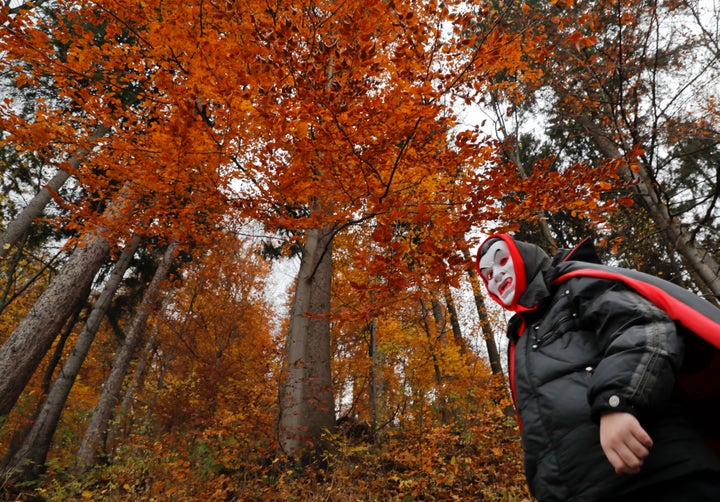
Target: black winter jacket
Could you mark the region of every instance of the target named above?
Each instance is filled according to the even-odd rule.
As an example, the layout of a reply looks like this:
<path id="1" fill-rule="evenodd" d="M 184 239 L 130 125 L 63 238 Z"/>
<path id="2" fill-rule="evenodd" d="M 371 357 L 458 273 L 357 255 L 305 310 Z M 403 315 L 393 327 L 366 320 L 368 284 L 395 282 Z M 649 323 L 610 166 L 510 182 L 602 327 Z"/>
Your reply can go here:
<path id="1" fill-rule="evenodd" d="M 518 312 L 509 323 L 511 386 L 520 421 L 527 479 L 532 492 L 540 501 L 602 501 L 660 481 L 698 471 L 720 469 L 720 462 L 682 414 L 682 407 L 676 395 L 675 376 L 683 361 L 684 343 L 673 322 L 666 313 L 619 281 L 580 276 L 552 285 L 558 273 L 558 262 L 572 257 L 565 251 L 553 262 L 533 245 L 515 242 L 514 259 L 522 261 L 525 282 L 522 294 L 514 308 Z M 607 411 L 626 411 L 636 415 L 655 443 L 639 475 L 619 475 L 614 472 L 599 443 L 599 416 Z"/>

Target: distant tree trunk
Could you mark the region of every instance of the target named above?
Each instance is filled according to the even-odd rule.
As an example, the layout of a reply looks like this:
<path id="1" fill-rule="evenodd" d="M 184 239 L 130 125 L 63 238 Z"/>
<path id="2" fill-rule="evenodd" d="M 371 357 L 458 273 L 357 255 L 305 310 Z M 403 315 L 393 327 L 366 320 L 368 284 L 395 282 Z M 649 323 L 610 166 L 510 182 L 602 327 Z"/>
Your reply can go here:
<path id="1" fill-rule="evenodd" d="M 57 251 L 54 256 L 44 262 L 42 266 L 28 279 L 21 285 L 17 285 L 14 278 L 21 260 L 24 254 L 23 249 L 27 240 L 27 234 L 22 238 L 22 242 L 17 246 L 12 260 L 9 260 L 8 267 L 1 272 L 7 279 L 6 283 L 0 298 L 0 315 L 13 301 L 19 297 L 29 288 L 48 270 L 52 267 L 55 261 L 59 259 L 63 251 Z"/>
<path id="2" fill-rule="evenodd" d="M 11 292 L 13 289 L 13 278 L 18 268 L 22 255 L 22 251 L 28 238 L 29 233 L 25 232 L 21 238 L 22 240 L 12 260 L 5 261 L 6 269 L 4 266 L 3 274 L 7 277 L 7 281 L 0 296 L 0 314 L 10 304 Z M 7 254 L 7 249 L 5 253 L 0 259 L 4 259 Z"/>
<path id="3" fill-rule="evenodd" d="M 28 232 L 28 230 L 35 220 L 42 212 L 51 199 L 54 192 L 57 192 L 70 176 L 70 174 L 63 170 L 59 170 L 55 175 L 35 196 L 17 217 L 10 223 L 5 231 L 0 237 L 0 259 L 4 258 L 12 247 Z M 87 153 L 84 149 L 81 149 L 70 158 L 68 162 L 74 169 L 79 166 L 82 159 Z M 90 138 L 90 141 L 94 141 L 106 135 L 110 129 L 105 126 L 98 126 Z"/>
<path id="4" fill-rule="evenodd" d="M 308 229 L 302 256 L 292 308 L 286 344 L 286 363 L 284 379 L 280 394 L 280 414 L 278 432 L 280 452 L 296 458 L 312 453 L 312 449 L 321 447 L 323 432 L 334 428 L 335 417 L 330 360 L 330 296 L 333 272 L 332 251 L 333 228 Z"/>
<path id="5" fill-rule="evenodd" d="M 150 284 L 146 290 L 126 336 L 115 356 L 109 375 L 104 384 L 100 399 L 96 406 L 78 452 L 77 467 L 78 471 L 85 471 L 97 464 L 102 452 L 114 406 L 117 404 L 132 355 L 139 341 L 146 322 L 160 293 L 160 285 L 167 277 L 171 268 L 178 242 L 174 240 L 167 248 L 162 258 Z"/>
<path id="6" fill-rule="evenodd" d="M 131 415 L 132 405 L 137 389 L 142 382 L 146 366 L 156 340 L 157 330 L 154 330 L 139 356 L 134 375 L 125 392 L 117 414 L 118 419 L 114 421 L 113 425 L 108 434 L 108 445 L 112 445 L 116 443 L 121 436 L 126 437 L 132 423 Z"/>
<path id="7" fill-rule="evenodd" d="M 12 409 L 40 362 L 52 345 L 54 339 L 91 283 L 109 253 L 110 245 L 106 239 L 98 234 L 86 238 L 77 246 L 60 271 L 0 349 L 0 393 L 0 416 L 6 415 Z"/>
<path id="8" fill-rule="evenodd" d="M 495 115 L 495 119 L 501 125 L 498 129 L 498 133 L 502 142 L 505 146 L 504 151 L 508 158 L 515 167 L 521 180 L 528 180 L 528 174 L 521 157 L 521 149 L 518 143 L 520 135 L 520 124 L 515 121 L 515 131 L 511 134 L 509 131 L 509 127 L 505 119 L 507 115 L 506 111 L 499 100 L 491 92 L 491 107 Z M 546 243 L 546 247 L 553 255 L 557 250 L 557 246 L 547 221 L 544 218 L 534 223 L 539 229 Z"/>
<path id="9" fill-rule="evenodd" d="M 377 318 L 373 317 L 370 322 L 368 327 L 369 333 L 369 353 L 371 361 L 370 368 L 370 384 L 369 393 L 371 421 L 371 425 L 372 439 L 373 443 L 377 443 L 377 435 L 380 409 L 378 392 L 379 388 L 379 359 L 377 351 Z"/>
<path id="10" fill-rule="evenodd" d="M 450 417 L 450 411 L 448 405 L 448 400 L 445 391 L 445 380 L 452 376 L 444 374 L 441 365 L 441 361 L 442 355 L 438 358 L 438 350 L 441 351 L 446 347 L 447 341 L 446 331 L 447 323 L 441 303 L 434 295 L 431 301 L 431 306 L 433 317 L 435 324 L 435 332 L 437 336 L 437 343 L 430 339 L 430 348 L 432 355 L 434 369 L 435 373 L 437 390 L 437 401 L 442 424 L 447 424 Z M 432 330 L 426 324 L 426 330 L 430 338 Z"/>
<path id="11" fill-rule="evenodd" d="M 165 386 L 165 380 L 168 372 L 175 357 L 175 352 L 182 337 L 182 335 L 178 334 L 170 348 L 163 350 L 162 366 L 161 366 L 160 371 L 155 383 L 153 395 L 147 404 L 144 423 L 149 426 L 159 395 Z"/>
<path id="12" fill-rule="evenodd" d="M 30 479 L 38 475 L 43 467 L 51 441 L 72 386 L 110 304 L 138 246 L 139 240 L 137 236 L 122 253 L 109 277 L 88 318 L 85 325 L 60 373 L 53 384 L 31 429 L 20 448 L 5 466 L 0 474 L 0 479 Z"/>
<path id="13" fill-rule="evenodd" d="M 488 357 L 493 375 L 502 375 L 502 366 L 499 353 L 492 329 L 489 323 L 486 309 L 481 291 L 480 283 L 467 243 L 463 242 L 461 246 L 461 250 L 466 261 L 469 265 L 467 269 L 468 277 L 473 291 L 476 309 L 477 309 L 480 324 L 488 353 Z"/>
<path id="14" fill-rule="evenodd" d="M 454 339 L 456 344 L 460 350 L 460 354 L 465 354 L 467 351 L 467 343 L 464 337 L 463 337 L 455 302 L 452 296 L 450 288 L 447 284 L 444 284 L 443 289 L 443 294 L 448 311 Z"/>

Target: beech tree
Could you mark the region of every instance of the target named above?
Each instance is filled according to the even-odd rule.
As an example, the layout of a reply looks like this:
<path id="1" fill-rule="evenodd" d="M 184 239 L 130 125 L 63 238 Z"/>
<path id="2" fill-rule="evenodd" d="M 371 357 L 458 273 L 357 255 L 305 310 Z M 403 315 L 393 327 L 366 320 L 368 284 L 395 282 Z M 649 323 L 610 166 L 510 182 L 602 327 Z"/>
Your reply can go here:
<path id="1" fill-rule="evenodd" d="M 187 101 L 185 96 L 178 97 L 179 102 L 160 103 L 156 92 L 151 92 L 149 60 L 140 60 L 130 69 L 127 59 L 114 57 L 130 46 L 140 51 L 145 47 L 129 45 L 140 32 L 130 33 L 127 25 L 118 26 L 108 22 L 118 20 L 110 11 L 79 5 L 72 9 L 60 2 L 48 5 L 48 15 L 36 16 L 31 9 L 10 12 L 6 6 L 3 10 L 3 47 L 8 56 L 3 64 L 14 76 L 17 86 L 35 86 L 51 75 L 57 99 L 39 102 L 31 119 L 15 113 L 11 107 L 4 108 L 3 124 L 9 133 L 2 140 L 21 151 L 43 147 L 54 158 L 62 155 L 64 145 L 71 153 L 66 158 L 89 150 L 92 143 L 78 139 L 78 131 L 88 128 L 96 140 L 108 129 L 101 125 L 106 120 L 114 125 L 113 132 L 102 145 L 93 149 L 91 169 L 75 169 L 71 163 L 63 163 L 63 171 L 73 175 L 83 192 L 76 200 L 61 200 L 69 213 L 61 222 L 77 236 L 65 245 L 74 251 L 58 275 L 0 349 L 0 365 L 4 373 L 0 414 L 8 413 L 76 302 L 79 294 L 87 288 L 110 251 L 139 228 L 148 239 L 161 238 L 170 226 L 174 235 L 182 240 L 184 232 L 194 234 L 192 241 L 212 240 L 215 221 L 222 214 L 226 200 L 220 192 L 226 179 L 210 184 L 206 180 L 217 178 L 218 156 L 208 148 L 209 135 L 192 133 L 193 126 L 204 123 L 197 115 L 186 115 Z M 159 109 L 152 125 L 148 126 L 147 114 Z M 134 99 L 136 106 L 125 106 L 127 99 Z M 101 55 L 102 65 L 90 54 Z M 181 111 L 175 114 L 168 112 L 178 106 Z"/>
<path id="2" fill-rule="evenodd" d="M 254 41 L 256 53 L 249 58 L 258 63 L 252 82 L 267 78 L 244 108 L 261 127 L 251 163 L 242 163 L 245 176 L 252 180 L 245 197 L 253 200 L 250 214 L 272 228 L 292 228 L 303 254 L 287 342 L 286 384 L 281 393 L 280 443 L 288 455 L 299 455 L 306 446 L 320 444 L 319 432 L 333 424 L 332 387 L 328 372 L 330 307 L 328 303 L 334 237 L 351 226 L 372 220 L 377 222 L 373 239 L 382 245 L 393 240 L 395 223 L 409 213 L 413 224 L 425 226 L 436 218 L 435 235 L 426 235 L 426 253 L 435 247 L 433 241 L 448 243 L 446 235 L 466 231 L 468 224 L 442 215 L 449 202 L 460 204 L 472 185 L 470 167 L 489 151 L 473 149 L 478 137 L 470 131 L 449 139 L 453 119 L 441 98 L 450 91 L 462 75 L 448 71 L 443 63 L 471 71 L 495 46 L 471 45 L 464 58 L 457 58 L 442 38 L 441 19 L 455 19 L 458 32 L 471 20 L 432 5 L 416 8 L 379 2 L 374 4 L 321 4 L 308 11 L 288 5 L 269 12 L 264 8 L 252 12 L 253 28 L 247 35 L 240 26 L 222 31 Z M 231 106 L 223 104 L 227 97 L 207 94 L 209 120 L 215 128 L 226 123 Z M 352 249 L 356 260 L 367 263 L 376 275 L 388 267 L 384 258 L 362 249 Z M 233 147 L 248 144 L 247 130 L 232 126 L 239 139 L 226 144 Z M 248 154 L 235 149 L 228 151 L 237 164 Z M 218 53 L 217 71 L 226 72 L 235 66 L 218 64 L 223 54 Z M 433 264 L 435 271 L 446 266 L 439 254 Z M 408 245 L 398 243 L 397 263 Z M 233 77 L 233 81 L 246 81 L 245 77 Z M 463 169 L 467 177 L 456 175 Z"/>

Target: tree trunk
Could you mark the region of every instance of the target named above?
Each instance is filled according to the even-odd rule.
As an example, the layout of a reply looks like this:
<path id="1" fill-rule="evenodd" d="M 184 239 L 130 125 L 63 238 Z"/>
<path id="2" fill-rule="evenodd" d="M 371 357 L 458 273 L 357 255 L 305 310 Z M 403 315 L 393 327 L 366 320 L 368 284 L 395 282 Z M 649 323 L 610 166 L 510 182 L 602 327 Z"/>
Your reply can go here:
<path id="1" fill-rule="evenodd" d="M 461 355 L 467 353 L 467 344 L 465 338 L 463 337 L 456 306 L 450 287 L 446 284 L 443 285 L 443 294 L 450 318 L 450 321 L 455 342 L 459 349 Z"/>
<path id="2" fill-rule="evenodd" d="M 636 194 L 654 222 L 656 227 L 664 236 L 671 248 L 676 250 L 682 256 L 693 277 L 703 282 L 698 286 L 712 292 L 716 304 L 720 297 L 720 264 L 715 260 L 710 252 L 696 245 L 690 232 L 676 219 L 672 217 L 667 207 L 658 193 L 652 178 L 643 165 L 638 165 L 636 170 L 631 169 L 627 166 L 623 166 L 621 173 L 625 180 L 631 183 Z M 589 133 L 593 141 L 604 155 L 612 159 L 618 159 L 622 157 L 621 150 L 586 117 L 581 117 L 580 122 Z"/>
<path id="3" fill-rule="evenodd" d="M 26 234 L 28 230 L 35 220 L 42 212 L 51 199 L 53 194 L 58 191 L 71 175 L 63 170 L 59 170 L 56 174 L 35 196 L 23 210 L 8 226 L 6 230 L 0 237 L 0 259 L 4 258 L 12 247 Z M 81 149 L 69 159 L 68 163 L 74 168 L 77 169 L 82 159 L 86 154 L 86 150 Z M 95 141 L 108 133 L 110 129 L 105 126 L 98 126 L 90 138 L 90 142 Z"/>
<path id="4" fill-rule="evenodd" d="M 82 300 L 78 301 L 68 321 L 61 334 L 55 343 L 53 353 L 47 364 L 41 385 L 41 391 L 44 396 L 49 394 L 56 369 L 60 365 L 67 342 L 75 327 L 78 323 L 82 312 L 88 304 L 92 288 L 90 283 L 88 287 L 81 296 Z"/>
<path id="5" fill-rule="evenodd" d="M 373 443 L 377 443 L 377 435 L 380 411 L 378 390 L 379 388 L 379 360 L 377 352 L 377 318 L 373 317 L 370 322 L 368 327 L 369 333 L 369 353 L 371 361 L 370 368 L 370 386 L 369 391 L 371 422 L 372 439 Z"/>
<path id="6" fill-rule="evenodd" d="M 178 244 L 175 240 L 167 248 L 150 284 L 144 294 L 141 302 L 131 324 L 130 329 L 116 354 L 108 377 L 104 384 L 100 399 L 96 406 L 78 452 L 77 467 L 79 471 L 84 471 L 96 465 L 104 447 L 104 443 L 114 406 L 117 404 L 132 355 L 140 339 L 145 324 L 160 293 L 160 285 L 168 276 Z"/>
<path id="7" fill-rule="evenodd" d="M 123 252 L 116 264 L 93 308 L 66 362 L 46 398 L 30 432 L 19 449 L 0 473 L 0 479 L 11 477 L 15 479 L 29 479 L 38 475 L 44 464 L 51 441 L 72 386 L 103 319 L 137 248 L 139 241 L 137 236 Z"/>
<path id="8" fill-rule="evenodd" d="M 493 375 L 502 375 L 502 366 L 499 353 L 492 329 L 489 323 L 486 309 L 481 291 L 480 281 L 476 272 L 471 255 L 466 242 L 462 242 L 461 250 L 467 263 L 469 263 L 467 270 L 470 283 L 473 291 L 475 304 L 478 314 L 481 328 L 486 345 L 490 364 Z"/>
<path id="9" fill-rule="evenodd" d="M 14 288 L 14 277 L 18 269 L 24 246 L 28 239 L 28 231 L 21 236 L 21 242 L 12 260 L 8 260 L 4 263 L 7 267 L 1 272 L 8 278 L 3 289 L 2 294 L 0 294 L 0 316 L 5 308 L 10 304 L 11 292 Z M 0 258 L 4 260 L 7 255 L 7 252 Z M 20 288 L 21 292 L 25 288 Z"/>
<path id="10" fill-rule="evenodd" d="M 296 459 L 312 453 L 311 449 L 322 447 L 322 436 L 325 431 L 334 429 L 335 416 L 330 361 L 330 296 L 333 270 L 332 253 L 332 228 L 309 229 L 303 250 L 286 343 L 286 360 L 285 377 L 280 395 L 280 413 L 278 433 L 280 452 Z"/>
<path id="11" fill-rule="evenodd" d="M 445 390 L 445 382 L 450 376 L 443 373 L 441 363 L 442 353 L 447 343 L 446 331 L 447 323 L 443 309 L 440 301 L 433 296 L 431 300 L 431 306 L 437 339 L 437 343 L 431 338 L 432 331 L 427 320 L 427 314 L 424 315 L 425 319 L 426 329 L 429 339 L 429 345 L 431 352 L 435 374 L 436 382 L 436 405 L 439 410 L 441 423 L 447 424 L 450 417 L 450 411 L 448 405 L 448 401 Z M 438 357 L 438 350 L 441 354 L 441 358 Z M 427 310 L 423 305 L 423 311 Z"/>
<path id="12" fill-rule="evenodd" d="M 157 330 L 155 329 L 149 338 L 139 356 L 133 377 L 125 391 L 116 416 L 117 417 L 108 433 L 108 444 L 113 445 L 117 443 L 121 437 L 127 437 L 132 429 L 132 405 L 137 389 L 141 386 L 149 358 L 156 342 Z"/>
<path id="13" fill-rule="evenodd" d="M 6 415 L 11 410 L 39 364 L 52 345 L 54 339 L 91 283 L 109 253 L 110 245 L 106 239 L 99 235 L 91 235 L 77 246 L 60 271 L 0 349 L 0 393 L 0 416 Z"/>

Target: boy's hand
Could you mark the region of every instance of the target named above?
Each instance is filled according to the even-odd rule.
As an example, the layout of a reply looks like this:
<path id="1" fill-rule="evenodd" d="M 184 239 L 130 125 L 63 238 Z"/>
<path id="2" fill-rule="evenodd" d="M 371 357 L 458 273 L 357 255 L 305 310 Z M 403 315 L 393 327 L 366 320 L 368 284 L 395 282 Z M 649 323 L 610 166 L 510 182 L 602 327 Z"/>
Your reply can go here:
<path id="1" fill-rule="evenodd" d="M 642 427 L 636 417 L 626 412 L 612 412 L 602 415 L 600 421 L 600 443 L 606 456 L 618 474 L 634 474 L 638 473 L 653 444 L 652 439 Z"/>

